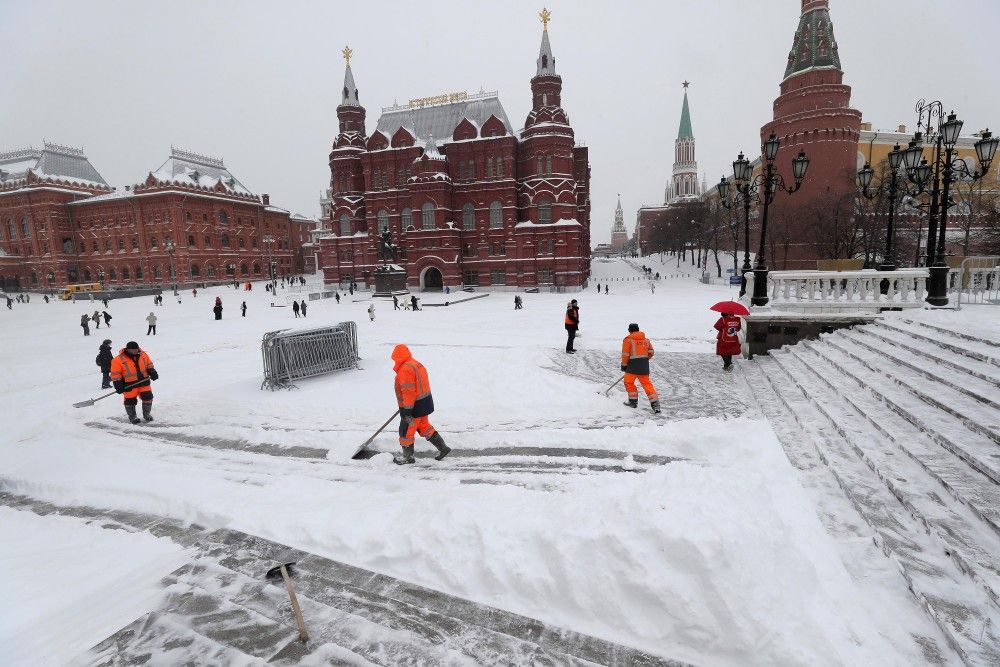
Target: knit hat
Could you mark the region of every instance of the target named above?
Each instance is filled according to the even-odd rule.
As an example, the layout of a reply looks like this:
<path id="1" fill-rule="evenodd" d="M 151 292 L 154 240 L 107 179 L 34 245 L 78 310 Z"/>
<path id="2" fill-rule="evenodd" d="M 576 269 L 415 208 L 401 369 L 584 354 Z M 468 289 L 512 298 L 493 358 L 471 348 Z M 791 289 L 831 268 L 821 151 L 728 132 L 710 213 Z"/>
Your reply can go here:
<path id="1" fill-rule="evenodd" d="M 131 349 L 138 350 L 139 348 L 139 344 L 134 341 L 130 341 L 126 344 L 125 349 L 128 350 L 133 350 Z"/>
<path id="2" fill-rule="evenodd" d="M 113 342 L 109 339 L 105 339 L 102 344 L 110 344 Z"/>
<path id="3" fill-rule="evenodd" d="M 638 324 L 636 323 L 630 323 L 628 327 L 628 331 L 631 332 L 638 332 L 640 329 Z"/>

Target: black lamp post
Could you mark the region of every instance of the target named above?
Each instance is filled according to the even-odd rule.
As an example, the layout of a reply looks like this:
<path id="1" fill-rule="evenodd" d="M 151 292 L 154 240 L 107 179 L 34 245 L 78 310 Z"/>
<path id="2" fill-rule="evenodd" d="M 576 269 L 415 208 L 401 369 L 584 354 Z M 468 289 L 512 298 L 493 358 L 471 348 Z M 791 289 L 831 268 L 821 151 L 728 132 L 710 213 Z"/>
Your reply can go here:
<path id="1" fill-rule="evenodd" d="M 271 284 L 272 296 L 274 295 L 274 291 L 276 287 L 275 265 L 272 254 L 272 245 L 275 239 L 270 235 L 266 235 L 261 239 L 268 246 L 269 266 L 269 272 Z"/>
<path id="2" fill-rule="evenodd" d="M 176 297 L 178 295 L 174 257 L 175 248 L 175 244 L 171 238 L 168 238 L 165 243 L 166 249 L 168 253 L 170 261 L 170 270 L 173 293 Z"/>
<path id="3" fill-rule="evenodd" d="M 757 199 L 759 186 L 758 182 L 751 182 L 752 166 L 749 160 L 740 152 L 737 160 L 733 162 L 734 181 L 736 189 L 731 205 L 728 198 L 730 183 L 726 178 L 722 177 L 717 187 L 722 205 L 729 210 L 742 202 L 744 211 L 744 253 L 743 264 L 741 268 L 741 284 L 739 296 L 744 296 L 746 291 L 746 274 L 752 270 L 749 253 L 749 242 L 750 208 L 751 202 Z"/>
<path id="4" fill-rule="evenodd" d="M 903 160 L 907 168 L 907 178 L 916 188 L 910 194 L 915 197 L 925 194 L 930 183 L 928 225 L 927 256 L 930 263 L 927 302 L 935 306 L 946 306 L 948 302 L 947 292 L 948 268 L 946 260 L 947 209 L 955 204 L 950 201 L 951 184 L 960 178 L 966 178 L 972 181 L 979 180 L 987 174 L 1000 142 L 1000 138 L 995 137 L 986 129 L 974 146 L 979 168 L 971 172 L 966 162 L 954 154 L 963 124 L 952 111 L 945 117 L 942 103 L 938 101 L 926 103 L 922 100 L 917 103 L 918 127 L 926 127 L 930 130 L 932 118 L 937 118 L 937 129 L 933 133 L 933 150 L 930 164 L 923 156 L 923 133 L 918 129 L 904 154 Z"/>
<path id="5" fill-rule="evenodd" d="M 769 208 L 778 190 L 791 194 L 800 189 L 810 161 L 802 149 L 792 161 L 793 186 L 787 186 L 783 178 L 775 169 L 774 162 L 780 147 L 780 139 L 772 132 L 762 146 L 763 172 L 752 178 L 752 164 L 741 154 L 734 163 L 734 178 L 739 196 L 743 198 L 745 215 L 745 247 L 749 247 L 749 206 L 751 201 L 759 201 L 763 209 L 762 214 L 759 247 L 753 270 L 755 281 L 751 304 L 757 306 L 765 306 L 769 300 L 767 293 L 767 278 L 769 271 L 766 265 L 765 256 L 767 225 Z M 745 275 L 749 268 L 748 248 L 744 258 L 744 286 L 740 293 L 745 294 Z M 729 188 L 719 183 L 720 195 Z"/>
<path id="6" fill-rule="evenodd" d="M 898 191 L 898 171 L 903 162 L 905 152 L 900 147 L 898 142 L 889 154 L 887 160 L 890 171 L 890 176 L 888 184 L 882 181 L 876 189 L 871 189 L 874 171 L 867 161 L 864 166 L 858 173 L 857 180 L 863 196 L 868 199 L 874 199 L 885 191 L 889 198 L 889 214 L 886 233 L 886 245 L 882 263 L 877 267 L 881 271 L 892 271 L 896 269 L 893 247 L 894 221 Z M 889 281 L 883 281 L 883 294 L 887 291 Z"/>
<path id="7" fill-rule="evenodd" d="M 103 269 L 99 269 L 97 275 L 99 281 L 103 290 L 104 286 L 105 276 Z"/>

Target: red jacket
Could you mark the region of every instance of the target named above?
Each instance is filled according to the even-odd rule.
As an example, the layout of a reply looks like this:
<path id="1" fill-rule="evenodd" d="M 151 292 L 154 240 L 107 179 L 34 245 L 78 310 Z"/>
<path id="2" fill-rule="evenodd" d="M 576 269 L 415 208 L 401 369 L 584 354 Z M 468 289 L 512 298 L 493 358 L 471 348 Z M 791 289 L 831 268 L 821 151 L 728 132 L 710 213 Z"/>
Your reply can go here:
<path id="1" fill-rule="evenodd" d="M 716 354 L 721 356 L 728 355 L 741 355 L 741 345 L 738 337 L 737 332 L 741 330 L 741 318 L 731 315 L 720 317 L 713 327 L 719 332 L 717 336 Z"/>

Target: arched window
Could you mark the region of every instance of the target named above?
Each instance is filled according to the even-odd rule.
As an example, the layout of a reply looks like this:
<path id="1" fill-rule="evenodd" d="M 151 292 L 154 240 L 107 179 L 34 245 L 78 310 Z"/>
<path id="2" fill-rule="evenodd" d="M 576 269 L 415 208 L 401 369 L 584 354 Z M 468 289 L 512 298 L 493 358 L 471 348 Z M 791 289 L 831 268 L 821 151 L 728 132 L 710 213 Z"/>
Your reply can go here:
<path id="1" fill-rule="evenodd" d="M 502 205 L 500 201 L 493 201 L 490 205 L 490 225 L 491 229 L 498 229 L 503 227 Z"/>
<path id="2" fill-rule="evenodd" d="M 228 234 L 222 233 L 220 239 L 221 247 L 226 248 L 230 248 L 230 240 Z"/>
<path id="3" fill-rule="evenodd" d="M 143 278 L 143 274 L 141 265 L 137 266 L 135 272 L 135 276 L 137 280 L 142 280 Z"/>
<path id="4" fill-rule="evenodd" d="M 542 96 L 542 103 L 543 107 L 548 105 L 548 97 L 547 93 L 543 93 Z"/>
<path id="5" fill-rule="evenodd" d="M 475 224 L 474 205 L 471 203 L 466 203 L 463 207 L 463 229 L 468 230 L 475 230 Z"/>
<path id="6" fill-rule="evenodd" d="M 408 208 L 402 209 L 401 217 L 402 229 L 404 230 L 411 226 L 412 226 L 412 209 Z"/>
<path id="7" fill-rule="evenodd" d="M 435 221 L 434 216 L 435 208 L 433 202 L 426 202 L 422 207 L 421 211 L 422 223 L 422 229 L 429 230 L 435 229 Z"/>
<path id="8" fill-rule="evenodd" d="M 384 209 L 380 209 L 377 213 L 377 218 L 378 230 L 379 234 L 383 233 L 389 229 L 389 215 L 388 211 Z"/>
<path id="9" fill-rule="evenodd" d="M 248 265 L 245 263 L 241 263 L 240 268 L 240 272 L 241 276 L 247 276 L 249 272 L 248 269 Z"/>
<path id="10" fill-rule="evenodd" d="M 84 282 L 91 282 L 91 274 L 89 269 L 85 269 L 84 272 Z"/>
<path id="11" fill-rule="evenodd" d="M 502 178 L 504 175 L 504 165 L 502 156 L 496 159 L 496 167 L 495 174 L 497 178 Z"/>
<path id="12" fill-rule="evenodd" d="M 487 158 L 487 178 L 494 178 L 494 159 L 492 156 Z"/>
<path id="13" fill-rule="evenodd" d="M 261 267 L 259 263 L 255 262 L 253 265 L 253 271 L 254 275 L 260 275 L 261 271 Z"/>
<path id="14" fill-rule="evenodd" d="M 538 157 L 536 161 L 536 173 L 540 176 L 544 174 L 544 161 L 543 157 Z"/>
<path id="15" fill-rule="evenodd" d="M 8 220 L 8 236 L 9 240 L 14 241 L 18 239 L 15 226 L 13 220 Z"/>
<path id="16" fill-rule="evenodd" d="M 188 235 L 187 239 L 188 247 L 195 247 L 196 243 L 194 235 Z"/>
<path id="17" fill-rule="evenodd" d="M 542 68 L 544 69 L 548 67 L 548 56 L 543 54 L 542 59 Z"/>
<path id="18" fill-rule="evenodd" d="M 116 268 L 112 267 L 109 274 L 110 280 L 117 280 L 117 275 Z"/>
<path id="19" fill-rule="evenodd" d="M 224 225 L 228 224 L 228 217 L 225 211 L 220 210 L 218 214 L 219 223 Z"/>
<path id="20" fill-rule="evenodd" d="M 207 271 L 208 277 L 212 278 L 216 277 L 216 269 L 214 265 L 210 263 L 207 267 Z"/>
<path id="21" fill-rule="evenodd" d="M 551 203 L 549 200 L 545 199 L 538 204 L 539 218 L 539 224 L 548 224 L 552 222 L 552 212 Z"/>
<path id="22" fill-rule="evenodd" d="M 200 269 L 197 263 L 192 263 L 190 266 L 190 275 L 193 277 L 200 277 Z"/>
<path id="23" fill-rule="evenodd" d="M 340 235 L 345 236 L 350 235 L 351 231 L 351 225 L 349 216 L 345 213 L 340 216 Z"/>
<path id="24" fill-rule="evenodd" d="M 246 247 L 245 238 L 241 236 L 241 237 L 238 238 L 238 246 L 240 249 L 244 249 Z"/>
<path id="25" fill-rule="evenodd" d="M 126 267 L 122 267 L 121 275 L 123 280 L 129 280 L 130 278 L 130 274 L 129 269 L 126 265 Z"/>
<path id="26" fill-rule="evenodd" d="M 28 239 L 31 238 L 31 229 L 28 217 L 29 216 L 25 215 L 22 220 L 22 234 L 24 239 Z"/>
<path id="27" fill-rule="evenodd" d="M 211 248 L 212 246 L 212 241 L 210 236 L 205 234 L 204 239 L 204 248 Z"/>
<path id="28" fill-rule="evenodd" d="M 553 157 L 549 156 L 546 159 L 546 174 L 551 176 L 552 172 L 552 158 Z"/>
<path id="29" fill-rule="evenodd" d="M 159 280 L 162 276 L 162 268 L 160 265 L 156 265 L 155 267 L 154 265 L 154 278 Z"/>

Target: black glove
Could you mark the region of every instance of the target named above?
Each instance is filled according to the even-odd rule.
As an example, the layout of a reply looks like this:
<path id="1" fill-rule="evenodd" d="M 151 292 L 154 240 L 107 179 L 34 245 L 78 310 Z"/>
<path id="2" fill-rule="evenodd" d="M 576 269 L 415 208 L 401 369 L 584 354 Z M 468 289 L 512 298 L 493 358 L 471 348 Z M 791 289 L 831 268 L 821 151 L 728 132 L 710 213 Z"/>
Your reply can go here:
<path id="1" fill-rule="evenodd" d="M 112 382 L 116 393 L 120 394 L 124 393 L 126 385 L 124 381 L 120 380 L 116 380 Z"/>
<path id="2" fill-rule="evenodd" d="M 152 380 L 158 380 L 159 376 L 157 371 L 154 367 L 149 367 L 147 370 L 149 378 Z"/>
<path id="3" fill-rule="evenodd" d="M 622 372 L 626 372 L 627 370 L 627 365 L 622 365 L 621 364 L 620 369 Z"/>

